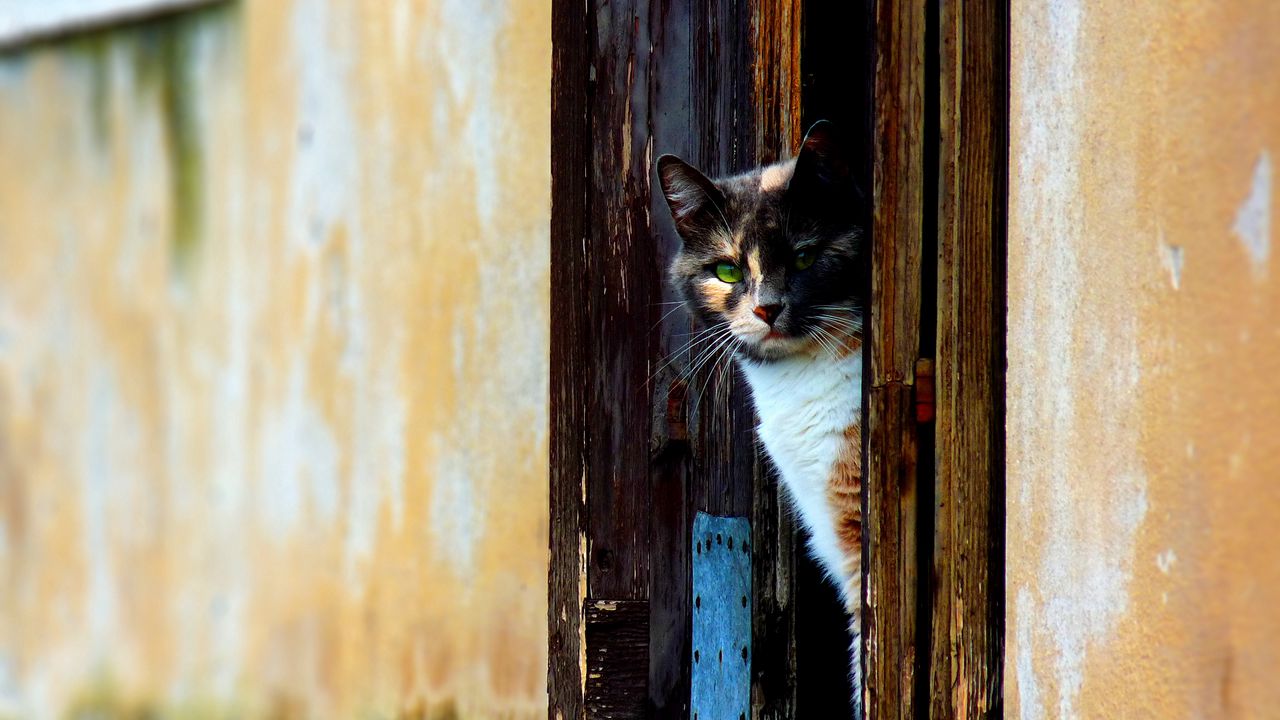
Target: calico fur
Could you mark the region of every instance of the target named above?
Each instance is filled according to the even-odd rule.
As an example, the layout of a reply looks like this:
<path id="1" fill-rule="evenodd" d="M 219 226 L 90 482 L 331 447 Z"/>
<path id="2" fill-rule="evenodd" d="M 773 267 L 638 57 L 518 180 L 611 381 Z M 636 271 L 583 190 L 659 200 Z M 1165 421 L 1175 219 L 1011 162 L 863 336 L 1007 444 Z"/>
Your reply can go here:
<path id="1" fill-rule="evenodd" d="M 728 343 L 750 388 L 759 422 L 757 431 L 809 536 L 809 547 L 841 594 L 849 614 L 852 635 L 851 668 L 855 683 L 854 714 L 860 716 L 862 683 L 860 662 L 861 506 L 862 261 L 865 208 L 851 176 L 846 154 L 833 125 L 820 122 L 810 130 L 796 159 L 713 181 L 674 156 L 658 158 L 661 185 L 683 244 L 670 269 L 670 279 L 707 332 L 705 343 Z M 739 281 L 725 280 L 717 274 L 726 263 L 742 275 Z"/>

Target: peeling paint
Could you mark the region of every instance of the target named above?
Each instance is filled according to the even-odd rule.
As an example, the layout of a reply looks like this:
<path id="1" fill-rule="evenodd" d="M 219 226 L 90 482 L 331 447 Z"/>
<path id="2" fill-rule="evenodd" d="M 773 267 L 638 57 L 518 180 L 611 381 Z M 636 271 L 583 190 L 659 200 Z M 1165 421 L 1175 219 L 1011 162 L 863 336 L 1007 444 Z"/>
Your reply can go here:
<path id="1" fill-rule="evenodd" d="M 1246 250 L 1252 263 L 1255 276 L 1265 276 L 1270 253 L 1271 233 L 1272 173 L 1270 154 L 1264 150 L 1260 155 L 1254 167 L 1249 194 L 1238 210 L 1233 228 L 1234 232 Z"/>
<path id="2" fill-rule="evenodd" d="M 1185 252 L 1181 246 L 1165 244 L 1162 236 L 1159 245 L 1161 256 L 1161 261 L 1169 275 L 1171 287 L 1177 291 L 1181 285 L 1183 269 L 1185 264 Z"/>

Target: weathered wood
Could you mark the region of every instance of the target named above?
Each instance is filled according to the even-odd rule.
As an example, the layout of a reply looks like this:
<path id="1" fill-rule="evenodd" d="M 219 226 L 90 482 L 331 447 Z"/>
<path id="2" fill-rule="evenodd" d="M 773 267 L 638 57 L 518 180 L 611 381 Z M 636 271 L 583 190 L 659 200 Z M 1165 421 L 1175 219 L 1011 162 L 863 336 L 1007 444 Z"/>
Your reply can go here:
<path id="1" fill-rule="evenodd" d="M 916 430 L 911 389 L 919 345 L 924 182 L 924 150 L 926 1 L 922 0 L 881 1 L 876 4 L 876 43 L 874 183 L 874 241 L 871 259 L 871 294 L 868 330 L 869 378 L 866 436 L 866 563 L 864 630 L 866 681 L 864 704 L 871 720 L 914 717 L 913 687 L 920 662 L 916 644 L 917 559 Z"/>
<path id="2" fill-rule="evenodd" d="M 775 507 L 774 486 L 763 478 L 752 431 L 753 419 L 746 390 L 732 369 L 706 367 L 688 377 L 694 354 L 677 352 L 691 329 L 688 316 L 663 304 L 677 300 L 664 283 L 665 268 L 679 244 L 660 193 L 654 193 L 652 159 L 662 152 L 676 152 L 713 175 L 749 169 L 769 147 L 771 159 L 794 144 L 792 120 L 798 114 L 794 38 L 798 0 L 746 6 L 726 0 L 695 8 L 636 0 L 620 2 L 554 0 L 553 55 L 552 392 L 553 436 L 552 470 L 551 713 L 575 718 L 596 712 L 590 699 L 583 706 L 579 657 L 592 655 L 612 626 L 600 626 L 579 645 L 582 601 L 648 602 L 647 715 L 683 718 L 689 710 L 690 574 L 687 552 L 693 510 L 754 517 L 757 504 Z M 784 570 L 762 574 L 790 583 L 790 524 L 764 523 L 761 538 L 775 535 L 768 552 L 754 554 L 757 572 L 780 562 Z M 793 608 L 784 602 L 763 602 L 759 612 L 772 620 L 755 629 L 756 639 L 774 647 L 789 647 Z M 794 673 L 774 675 L 760 687 L 765 705 L 794 694 Z M 609 697 L 610 677 L 600 677 L 599 697 Z M 583 585 L 568 582 L 573 572 L 584 573 Z M 767 48 L 769 68 L 760 67 Z"/>
<path id="3" fill-rule="evenodd" d="M 586 314 L 588 333 L 587 363 L 575 372 L 586 388 L 587 445 L 586 505 L 589 561 L 587 585 L 589 598 L 645 599 L 649 597 L 650 492 L 648 483 L 650 419 L 647 381 L 657 350 L 650 312 L 661 297 L 662 274 L 655 260 L 654 238 L 644 209 L 649 203 L 649 170 L 644 161 L 650 109 L 644 60 L 649 44 L 648 25 L 638 19 L 646 4 L 642 0 L 592 8 L 591 27 L 593 85 L 587 104 L 592 152 L 585 166 L 590 196 L 587 243 L 581 249 L 586 258 L 586 292 L 573 312 Z"/>
<path id="4" fill-rule="evenodd" d="M 552 200 L 550 233 L 551 275 L 549 500 L 550 504 L 548 639 L 548 716 L 550 720 L 577 720 L 584 716 L 582 618 L 586 575 L 584 497 L 585 388 L 575 372 L 587 363 L 585 316 L 574 311 L 585 292 L 585 258 L 580 249 L 586 244 L 589 197 L 585 171 L 591 150 L 586 108 L 589 77 L 586 7 L 580 2 L 556 2 L 553 6 L 552 29 Z"/>
<path id="5" fill-rule="evenodd" d="M 754 155 L 758 164 L 771 163 L 793 155 L 798 150 L 805 128 L 801 125 L 802 98 L 801 60 L 803 19 L 802 14 L 803 0 L 761 0 L 752 4 L 752 26 L 754 33 L 754 76 L 751 95 L 751 105 L 755 112 L 756 144 Z"/>
<path id="6" fill-rule="evenodd" d="M 931 718 L 1002 717 L 1001 690 L 1003 643 L 1003 457 L 1004 279 L 1006 210 L 1008 6 L 1004 0 L 942 1 L 940 7 L 941 75 L 938 261 L 936 488 L 934 571 L 936 582 L 931 655 Z"/>
<path id="7" fill-rule="evenodd" d="M 690 459 L 690 449 L 685 428 L 684 387 L 676 384 L 666 404 L 668 414 L 662 427 L 665 433 L 651 463 L 651 528 L 650 637 L 649 689 L 652 716 L 656 719 L 687 720 L 690 692 L 690 670 L 688 662 L 690 639 L 689 559 L 690 531 L 693 518 L 688 487 Z"/>
<path id="8" fill-rule="evenodd" d="M 911 384 L 919 347 L 921 254 L 924 187 L 925 37 L 925 0 L 881 1 L 876 6 L 877 49 L 875 98 L 874 221 L 875 240 L 872 257 L 872 281 L 870 377 L 873 388 L 893 383 Z"/>
<path id="9" fill-rule="evenodd" d="M 752 547 L 762 549 L 753 554 L 753 646 L 755 650 L 752 660 L 752 717 L 756 720 L 782 720 L 796 717 L 797 690 L 796 593 L 797 538 L 793 511 L 781 503 L 777 478 L 762 459 L 757 463 L 755 494 L 752 521 Z"/>
<path id="10" fill-rule="evenodd" d="M 868 410 L 871 420 L 868 436 L 868 524 L 872 536 L 868 542 L 868 569 L 866 577 L 866 625 L 864 629 L 867 688 L 863 696 L 869 719 L 914 718 L 913 688 L 920 661 L 916 646 L 917 565 L 916 560 L 916 429 L 912 421 L 913 407 L 911 388 L 903 383 L 892 383 L 871 391 Z"/>
<path id="11" fill-rule="evenodd" d="M 586 648 L 586 676 L 585 699 L 588 719 L 637 720 L 647 718 L 647 678 L 649 639 L 649 607 L 647 601 L 627 600 L 594 600 L 587 603 L 584 609 Z"/>

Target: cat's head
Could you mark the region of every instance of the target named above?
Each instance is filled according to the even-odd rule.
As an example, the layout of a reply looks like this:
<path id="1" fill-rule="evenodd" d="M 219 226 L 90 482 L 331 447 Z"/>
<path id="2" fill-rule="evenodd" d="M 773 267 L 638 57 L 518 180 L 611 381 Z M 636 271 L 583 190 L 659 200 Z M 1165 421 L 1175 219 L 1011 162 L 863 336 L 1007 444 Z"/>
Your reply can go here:
<path id="1" fill-rule="evenodd" d="M 862 311 L 859 264 L 862 239 L 863 204 L 854 180 L 849 159 L 832 124 L 821 120 L 810 129 L 797 158 L 737 176 L 712 180 L 676 156 L 662 155 L 657 163 L 661 185 L 683 244 L 670 269 L 671 279 L 692 312 L 706 325 L 732 337 L 740 354 L 758 361 L 771 361 L 802 354 L 841 353 L 861 343 Z"/>

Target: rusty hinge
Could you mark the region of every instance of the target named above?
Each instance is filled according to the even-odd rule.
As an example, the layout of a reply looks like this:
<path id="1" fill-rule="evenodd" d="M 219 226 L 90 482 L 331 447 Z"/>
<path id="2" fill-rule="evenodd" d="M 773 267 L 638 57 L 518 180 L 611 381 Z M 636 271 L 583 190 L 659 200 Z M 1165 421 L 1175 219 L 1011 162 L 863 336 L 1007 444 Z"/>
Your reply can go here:
<path id="1" fill-rule="evenodd" d="M 935 418 L 936 411 L 935 400 L 934 364 L 932 358 L 918 358 L 915 367 L 914 400 L 917 424 L 931 423 Z"/>

